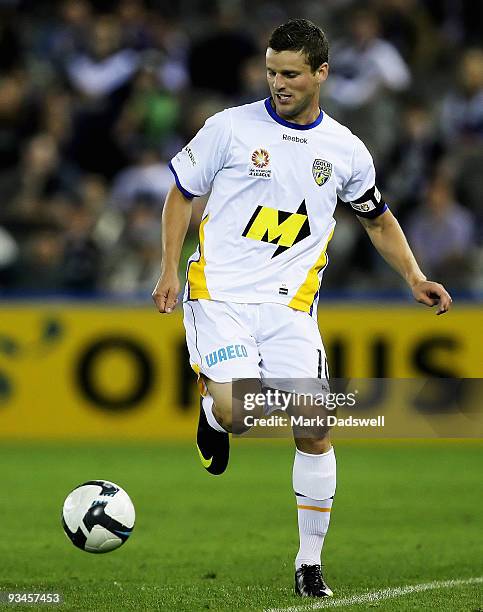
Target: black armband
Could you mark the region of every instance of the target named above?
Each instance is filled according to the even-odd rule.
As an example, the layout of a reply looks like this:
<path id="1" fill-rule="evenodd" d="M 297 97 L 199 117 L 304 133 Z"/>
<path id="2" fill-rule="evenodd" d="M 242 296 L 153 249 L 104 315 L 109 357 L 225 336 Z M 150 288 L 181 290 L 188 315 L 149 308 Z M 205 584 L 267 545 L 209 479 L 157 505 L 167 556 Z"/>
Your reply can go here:
<path id="1" fill-rule="evenodd" d="M 350 202 L 349 203 L 357 216 L 368 218 L 374 218 L 380 215 L 388 209 L 387 205 L 383 199 L 379 191 L 376 186 L 374 186 L 366 191 L 362 196 L 355 200 Z"/>

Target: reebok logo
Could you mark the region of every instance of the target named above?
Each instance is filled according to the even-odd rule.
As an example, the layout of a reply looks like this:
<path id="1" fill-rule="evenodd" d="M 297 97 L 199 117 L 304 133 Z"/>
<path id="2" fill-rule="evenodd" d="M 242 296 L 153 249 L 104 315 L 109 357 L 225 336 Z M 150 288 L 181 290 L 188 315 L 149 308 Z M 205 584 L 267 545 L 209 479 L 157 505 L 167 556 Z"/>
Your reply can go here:
<path id="1" fill-rule="evenodd" d="M 186 145 L 185 150 L 193 166 L 196 166 L 196 159 L 192 150 L 188 145 L 187 147 Z"/>
<path id="2" fill-rule="evenodd" d="M 308 139 L 306 138 L 300 138 L 296 136 L 292 136 L 285 134 L 284 133 L 281 139 L 303 144 L 308 144 Z"/>

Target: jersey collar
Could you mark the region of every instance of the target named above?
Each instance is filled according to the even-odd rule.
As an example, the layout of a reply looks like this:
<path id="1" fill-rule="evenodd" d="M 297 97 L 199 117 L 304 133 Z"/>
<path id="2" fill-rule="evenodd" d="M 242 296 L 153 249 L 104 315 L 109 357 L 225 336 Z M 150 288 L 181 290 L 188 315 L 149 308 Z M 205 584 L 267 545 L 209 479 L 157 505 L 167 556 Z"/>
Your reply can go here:
<path id="1" fill-rule="evenodd" d="M 312 123 L 306 124 L 299 124 L 287 121 L 278 115 L 272 106 L 271 101 L 271 96 L 265 100 L 265 107 L 268 113 L 274 121 L 286 127 L 298 130 L 306 130 L 311 129 L 319 125 L 323 118 L 323 112 L 321 109 L 318 117 Z"/>

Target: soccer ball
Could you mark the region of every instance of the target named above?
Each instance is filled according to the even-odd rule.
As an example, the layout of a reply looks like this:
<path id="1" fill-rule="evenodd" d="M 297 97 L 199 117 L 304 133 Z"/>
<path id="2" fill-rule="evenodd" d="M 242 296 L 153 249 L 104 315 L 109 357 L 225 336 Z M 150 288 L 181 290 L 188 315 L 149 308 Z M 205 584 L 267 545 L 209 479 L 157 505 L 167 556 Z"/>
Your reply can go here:
<path id="1" fill-rule="evenodd" d="M 109 552 L 121 546 L 129 537 L 133 529 L 135 521 L 135 511 L 131 500 L 126 492 L 120 487 L 112 482 L 101 480 L 92 480 L 79 485 L 67 497 L 62 508 L 62 525 L 67 536 L 75 546 L 87 552 L 96 553 L 104 553 Z"/>

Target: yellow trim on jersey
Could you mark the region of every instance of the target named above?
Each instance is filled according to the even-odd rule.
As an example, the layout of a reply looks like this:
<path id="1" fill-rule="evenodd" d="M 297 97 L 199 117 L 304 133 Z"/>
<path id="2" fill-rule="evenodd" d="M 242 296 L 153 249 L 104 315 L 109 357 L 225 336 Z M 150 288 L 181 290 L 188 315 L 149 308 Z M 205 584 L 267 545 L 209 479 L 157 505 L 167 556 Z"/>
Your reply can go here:
<path id="1" fill-rule="evenodd" d="M 200 224 L 199 233 L 199 245 L 200 257 L 198 261 L 194 261 L 189 264 L 188 276 L 189 290 L 189 295 L 191 299 L 211 299 L 211 297 L 207 287 L 205 271 L 206 262 L 204 254 L 204 241 L 205 243 L 204 230 L 205 226 L 208 221 L 210 215 L 207 215 Z"/>
<path id="2" fill-rule="evenodd" d="M 306 312 L 310 312 L 311 306 L 319 286 L 318 272 L 327 264 L 327 248 L 334 232 L 334 228 L 331 232 L 323 249 L 317 260 L 308 272 L 305 280 L 299 288 L 297 292 L 289 303 L 288 306 L 294 309 Z"/>

